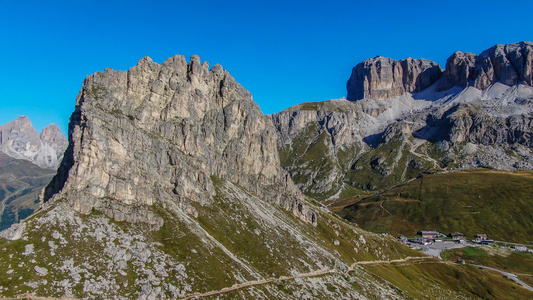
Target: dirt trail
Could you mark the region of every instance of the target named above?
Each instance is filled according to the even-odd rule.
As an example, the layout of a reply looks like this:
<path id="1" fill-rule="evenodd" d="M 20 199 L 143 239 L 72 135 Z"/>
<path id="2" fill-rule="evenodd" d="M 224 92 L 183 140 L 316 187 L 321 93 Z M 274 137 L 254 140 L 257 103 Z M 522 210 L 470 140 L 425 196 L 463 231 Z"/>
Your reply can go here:
<path id="1" fill-rule="evenodd" d="M 352 264 L 349 269 L 344 271 L 336 269 L 327 269 L 314 271 L 293 276 L 282 276 L 278 278 L 272 278 L 246 282 L 238 284 L 218 290 L 202 293 L 195 293 L 180 299 L 193 299 L 218 295 L 253 286 L 268 284 L 268 283 L 292 280 L 299 278 L 314 277 L 332 274 L 345 274 L 354 270 L 359 265 L 385 264 L 402 263 L 414 260 L 434 260 L 434 257 L 407 257 L 402 259 L 383 261 L 385 260 L 365 261 L 359 261 Z"/>

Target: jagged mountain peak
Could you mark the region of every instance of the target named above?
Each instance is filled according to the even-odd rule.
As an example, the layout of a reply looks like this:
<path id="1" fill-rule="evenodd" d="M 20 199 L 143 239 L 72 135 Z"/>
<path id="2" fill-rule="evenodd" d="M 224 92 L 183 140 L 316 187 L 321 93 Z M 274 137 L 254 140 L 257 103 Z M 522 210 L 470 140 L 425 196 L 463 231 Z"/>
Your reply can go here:
<path id="1" fill-rule="evenodd" d="M 446 80 L 439 89 L 444 90 L 456 86 L 465 87 L 469 85 L 481 90 L 486 89 L 495 83 L 500 82 L 506 85 L 515 85 L 521 83 L 531 86 L 533 77 L 533 67 L 532 63 L 533 59 L 533 43 L 529 42 L 521 42 L 506 45 L 498 44 L 484 51 L 479 55 L 468 53 L 456 52 L 448 59 L 445 74 Z"/>
<path id="2" fill-rule="evenodd" d="M 70 141 L 66 156 L 55 178 L 46 190 L 44 200 L 66 198 L 76 210 L 87 214 L 94 208 L 118 220 L 139 221 L 161 226 L 162 220 L 152 214 L 150 208 L 153 204 L 178 203 L 183 210 L 197 216 L 196 204 L 208 205 L 216 195 L 213 180 L 218 178 L 235 183 L 263 198 L 276 203 L 292 211 L 304 220 L 314 223 L 316 216 L 302 202 L 302 196 L 280 165 L 276 145 L 276 132 L 270 119 L 262 114 L 257 104 L 253 102 L 251 94 L 220 66 L 216 64 L 210 71 L 208 62 L 201 63 L 199 56 L 193 55 L 188 64 L 183 56 L 176 55 L 159 64 L 146 57 L 128 71 L 106 70 L 87 77 L 77 99 L 77 104 L 69 125 Z"/>

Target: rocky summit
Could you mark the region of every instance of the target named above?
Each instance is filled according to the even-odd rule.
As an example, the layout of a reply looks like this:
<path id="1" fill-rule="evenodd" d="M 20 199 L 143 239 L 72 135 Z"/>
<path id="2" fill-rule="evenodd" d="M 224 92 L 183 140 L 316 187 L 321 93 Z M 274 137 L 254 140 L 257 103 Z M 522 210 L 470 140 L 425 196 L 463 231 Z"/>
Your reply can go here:
<path id="1" fill-rule="evenodd" d="M 4 125 L 0 125 L 0 151 L 14 158 L 27 160 L 43 168 L 53 169 L 57 168 L 62 158 L 67 145 L 67 139 L 61 132 L 56 124 L 52 124 L 44 128 L 40 134 L 35 130 L 30 120 L 26 116 L 22 116 Z"/>
<path id="2" fill-rule="evenodd" d="M 452 88 L 441 94 L 434 85 L 441 80 L 423 72 L 437 68 L 427 61 L 409 60 L 390 69 L 401 70 L 403 76 L 392 75 L 394 91 L 390 94 L 375 91 L 388 89 L 374 78 L 372 93 L 388 99 L 335 100 L 318 103 L 305 103 L 271 116 L 263 115 L 249 92 L 218 64 L 211 67 L 197 56 L 186 59 L 178 54 L 159 64 L 146 57 L 128 71 L 105 70 L 86 77 L 69 123 L 69 143 L 56 175 L 42 193 L 42 208 L 24 221 L 0 232 L 0 294 L 7 297 L 49 297 L 133 299 L 407 299 L 431 296 L 438 299 L 464 299 L 479 297 L 530 297 L 530 292 L 501 277 L 473 267 L 447 264 L 405 246 L 389 235 L 367 232 L 333 214 L 320 203 L 325 197 L 334 198 L 347 191 L 369 188 L 379 180 L 393 177 L 389 158 L 402 168 L 406 164 L 414 170 L 397 175 L 406 179 L 429 164 L 441 164 L 423 143 L 460 150 L 469 149 L 458 135 L 440 137 L 433 125 L 447 121 L 456 112 L 475 118 L 475 111 L 457 107 L 498 97 L 507 99 L 512 109 L 528 102 L 529 86 L 504 86 L 487 93 Z M 499 108 L 495 108 L 489 119 L 499 115 Z M 519 143 L 527 156 L 530 147 Z M 438 99 L 420 99 L 425 94 Z M 480 99 L 463 95 L 480 94 Z M 363 68 L 363 74 L 375 74 Z M 401 161 L 406 154 L 411 160 Z M 521 95 L 520 102 L 512 95 Z"/>

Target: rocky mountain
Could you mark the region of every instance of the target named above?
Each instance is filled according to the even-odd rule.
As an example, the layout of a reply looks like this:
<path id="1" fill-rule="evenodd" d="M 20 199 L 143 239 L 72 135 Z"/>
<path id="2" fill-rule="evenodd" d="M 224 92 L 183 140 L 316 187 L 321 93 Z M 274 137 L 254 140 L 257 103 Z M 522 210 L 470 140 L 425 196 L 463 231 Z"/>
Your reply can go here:
<path id="1" fill-rule="evenodd" d="M 30 298 L 36 296 L 131 299 L 191 298 L 320 299 L 343 298 L 412 298 L 430 294 L 443 299 L 495 295 L 527 296 L 529 291 L 512 288 L 512 283 L 474 268 L 462 268 L 441 263 L 399 244 L 390 236 L 369 233 L 347 223 L 311 202 L 297 189 L 288 173 L 282 169 L 277 148 L 277 132 L 271 118 L 262 114 L 249 93 L 220 65 L 212 66 L 193 55 L 188 64 L 183 56 L 175 56 L 160 64 L 143 57 L 136 66 L 125 72 L 108 69 L 87 77 L 79 94 L 69 127 L 69 145 L 58 172 L 43 194 L 44 207 L 22 223 L 0 233 L 0 263 L 0 294 L 9 297 L 18 296 Z"/>
<path id="2" fill-rule="evenodd" d="M 521 42 L 519 43 L 504 45 L 497 45 L 483 52 L 479 55 L 457 51 L 448 59 L 444 75 L 447 82 L 439 88 L 444 89 L 454 86 L 462 86 L 460 87 L 472 86 L 480 90 L 484 90 L 498 82 L 510 86 L 521 84 L 533 86 L 533 43 L 529 42 Z"/>
<path id="3" fill-rule="evenodd" d="M 472 86 L 480 90 L 484 90 L 498 82 L 510 86 L 516 85 L 521 83 L 532 87 L 533 79 L 533 42 L 521 42 L 507 45 L 497 45 L 483 52 L 479 55 L 457 51 L 447 60 L 446 69 L 442 70 L 437 63 L 424 59 L 416 59 L 408 58 L 400 61 L 380 56 L 366 60 L 353 68 L 351 76 L 347 83 L 348 100 L 355 101 L 362 99 L 385 99 L 409 93 L 421 92 L 435 83 L 440 79 L 438 90 L 443 91 L 456 86 L 463 87 Z"/>
<path id="4" fill-rule="evenodd" d="M 27 160 L 43 168 L 56 169 L 62 159 L 63 155 L 68 143 L 66 138 L 61 132 L 56 124 L 52 124 L 44 128 L 40 134 L 35 130 L 30 120 L 26 116 L 22 116 L 4 125 L 0 125 L 0 151 L 14 158 Z"/>
<path id="5" fill-rule="evenodd" d="M 457 52 L 448 59 L 446 68 L 443 72 L 437 64 L 426 60 L 407 59 L 400 62 L 378 56 L 355 66 L 347 85 L 348 99 L 333 100 L 320 103 L 306 103 L 295 106 L 272 116 L 279 133 L 278 142 L 282 164 L 305 194 L 326 200 L 388 188 L 415 177 L 424 172 L 437 172 L 475 168 L 491 168 L 503 170 L 532 169 L 533 165 L 531 132 L 533 91 L 531 84 L 533 42 L 523 42 L 509 45 L 496 45 L 479 55 Z"/>

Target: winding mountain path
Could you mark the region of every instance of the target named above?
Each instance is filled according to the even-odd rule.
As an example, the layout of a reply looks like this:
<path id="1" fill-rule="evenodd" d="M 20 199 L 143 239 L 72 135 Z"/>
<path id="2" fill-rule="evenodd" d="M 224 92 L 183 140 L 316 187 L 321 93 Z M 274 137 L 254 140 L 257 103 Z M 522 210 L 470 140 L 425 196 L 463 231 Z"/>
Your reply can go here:
<path id="1" fill-rule="evenodd" d="M 260 280 L 245 282 L 221 289 L 202 293 L 196 293 L 183 297 L 184 300 L 212 296 L 226 293 L 253 286 L 263 285 L 269 283 L 293 280 L 299 278 L 315 277 L 332 274 L 345 274 L 355 270 L 353 269 L 359 265 L 385 264 L 402 263 L 415 260 L 434 260 L 434 257 L 407 257 L 403 259 L 391 260 L 383 261 L 385 260 L 360 261 L 353 263 L 350 268 L 344 271 L 337 269 L 328 269 L 318 270 L 293 276 L 283 276 L 276 278 L 271 278 Z"/>

